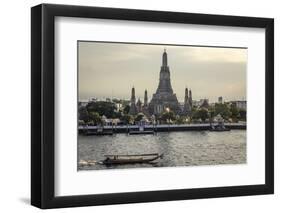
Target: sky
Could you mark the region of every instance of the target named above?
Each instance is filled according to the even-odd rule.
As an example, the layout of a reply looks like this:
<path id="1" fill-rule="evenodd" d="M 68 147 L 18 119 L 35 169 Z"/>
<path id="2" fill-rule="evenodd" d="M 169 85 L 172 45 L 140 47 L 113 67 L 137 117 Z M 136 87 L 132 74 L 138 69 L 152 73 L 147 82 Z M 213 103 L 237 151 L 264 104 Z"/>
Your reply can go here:
<path id="1" fill-rule="evenodd" d="M 131 89 L 134 85 L 136 93 L 136 97 L 143 101 L 144 92 L 147 88 L 149 101 L 156 91 L 159 81 L 159 76 L 162 60 L 162 55 L 165 48 L 168 55 L 168 65 L 170 69 L 170 74 L 172 87 L 179 101 L 183 102 L 185 88 L 191 89 L 194 101 L 206 98 L 211 102 L 217 101 L 218 97 L 222 96 L 224 100 L 246 100 L 247 48 L 233 48 L 211 47 L 168 45 L 135 44 L 123 43 L 94 42 L 78 41 L 78 56 L 79 100 L 87 100 L 94 97 L 99 98 L 115 98 L 130 99 Z"/>

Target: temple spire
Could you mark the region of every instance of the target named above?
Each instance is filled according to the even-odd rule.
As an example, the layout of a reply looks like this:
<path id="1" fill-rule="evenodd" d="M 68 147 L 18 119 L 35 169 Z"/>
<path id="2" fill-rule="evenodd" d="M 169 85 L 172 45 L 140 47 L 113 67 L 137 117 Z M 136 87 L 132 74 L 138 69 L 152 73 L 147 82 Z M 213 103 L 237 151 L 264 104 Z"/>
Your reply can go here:
<path id="1" fill-rule="evenodd" d="M 144 107 L 147 107 L 148 105 L 148 101 L 147 90 L 145 90 L 144 97 Z"/>
<path id="2" fill-rule="evenodd" d="M 167 65 L 168 67 L 168 62 L 166 50 L 165 48 L 164 51 L 162 58 L 162 66 L 166 67 Z"/>
<path id="3" fill-rule="evenodd" d="M 188 90 L 187 86 L 185 89 L 184 107 L 183 110 L 183 115 L 191 115 L 192 109 L 192 105 L 190 101 L 191 99 L 190 100 L 192 93 L 191 95 L 191 90 Z"/>
<path id="4" fill-rule="evenodd" d="M 135 90 L 134 86 L 133 86 L 131 94 L 131 102 L 135 103 Z"/>
<path id="5" fill-rule="evenodd" d="M 192 99 L 192 92 L 190 88 L 189 93 L 189 103 L 192 109 L 193 100 Z"/>
<path id="6" fill-rule="evenodd" d="M 134 115 L 137 113 L 136 104 L 135 89 L 133 86 L 131 93 L 131 100 L 129 114 Z"/>
<path id="7" fill-rule="evenodd" d="M 185 91 L 185 96 L 184 103 L 188 103 L 189 99 L 188 94 L 188 88 L 186 86 Z"/>

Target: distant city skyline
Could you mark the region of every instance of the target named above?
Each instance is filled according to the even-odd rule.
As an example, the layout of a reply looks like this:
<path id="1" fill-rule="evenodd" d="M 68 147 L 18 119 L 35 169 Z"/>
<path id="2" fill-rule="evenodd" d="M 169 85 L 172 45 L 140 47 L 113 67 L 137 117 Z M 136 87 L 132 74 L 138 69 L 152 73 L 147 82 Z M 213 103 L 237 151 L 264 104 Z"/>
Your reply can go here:
<path id="1" fill-rule="evenodd" d="M 247 62 L 247 49 L 243 48 L 198 47 L 194 46 L 180 46 L 120 43 L 86 42 L 78 42 L 78 48 L 79 56 L 78 60 L 79 82 L 79 100 L 88 100 L 94 97 L 100 99 L 111 98 L 130 99 L 131 89 L 134 85 L 136 93 L 136 99 L 140 98 L 143 102 L 145 88 L 148 92 L 149 102 L 158 87 L 161 58 L 164 48 L 167 50 L 168 58 L 168 64 L 170 68 L 172 87 L 177 96 L 179 102 L 183 102 L 185 86 L 193 91 L 193 100 L 207 99 L 211 102 L 218 102 L 218 97 L 222 96 L 224 100 L 246 100 L 246 84 Z"/>

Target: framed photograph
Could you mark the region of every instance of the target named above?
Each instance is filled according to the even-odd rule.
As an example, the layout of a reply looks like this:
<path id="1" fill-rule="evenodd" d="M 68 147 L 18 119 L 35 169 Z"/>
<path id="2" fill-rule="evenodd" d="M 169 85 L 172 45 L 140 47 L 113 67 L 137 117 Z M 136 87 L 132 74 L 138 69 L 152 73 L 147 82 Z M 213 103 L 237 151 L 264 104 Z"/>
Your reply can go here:
<path id="1" fill-rule="evenodd" d="M 52 208 L 129 203 L 268 194 L 274 193 L 274 19 L 268 18 L 244 17 L 126 9 L 42 4 L 31 8 L 31 83 L 32 109 L 31 170 L 31 204 L 40 208 Z"/>

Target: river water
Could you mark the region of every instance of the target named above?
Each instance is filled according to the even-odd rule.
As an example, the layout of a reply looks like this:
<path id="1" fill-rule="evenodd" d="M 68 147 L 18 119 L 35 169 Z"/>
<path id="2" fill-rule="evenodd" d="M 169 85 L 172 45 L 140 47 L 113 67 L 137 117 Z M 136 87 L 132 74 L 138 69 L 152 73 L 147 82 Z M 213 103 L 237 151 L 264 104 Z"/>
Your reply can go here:
<path id="1" fill-rule="evenodd" d="M 146 164 L 134 164 L 107 166 L 98 164 L 89 166 L 82 166 L 78 164 L 78 170 L 106 169 L 123 168 L 163 167 L 186 166 L 208 165 L 229 164 L 241 164 L 246 163 L 246 130 L 232 130 L 225 132 L 195 131 L 175 132 L 165 132 L 157 133 L 157 135 L 135 135 L 117 134 L 113 136 L 83 136 L 79 135 L 78 140 L 78 161 L 83 160 L 88 160 L 101 161 L 105 159 L 104 155 L 109 154 L 134 154 L 155 153 L 164 154 L 162 159 L 157 159 L 154 163 Z"/>

